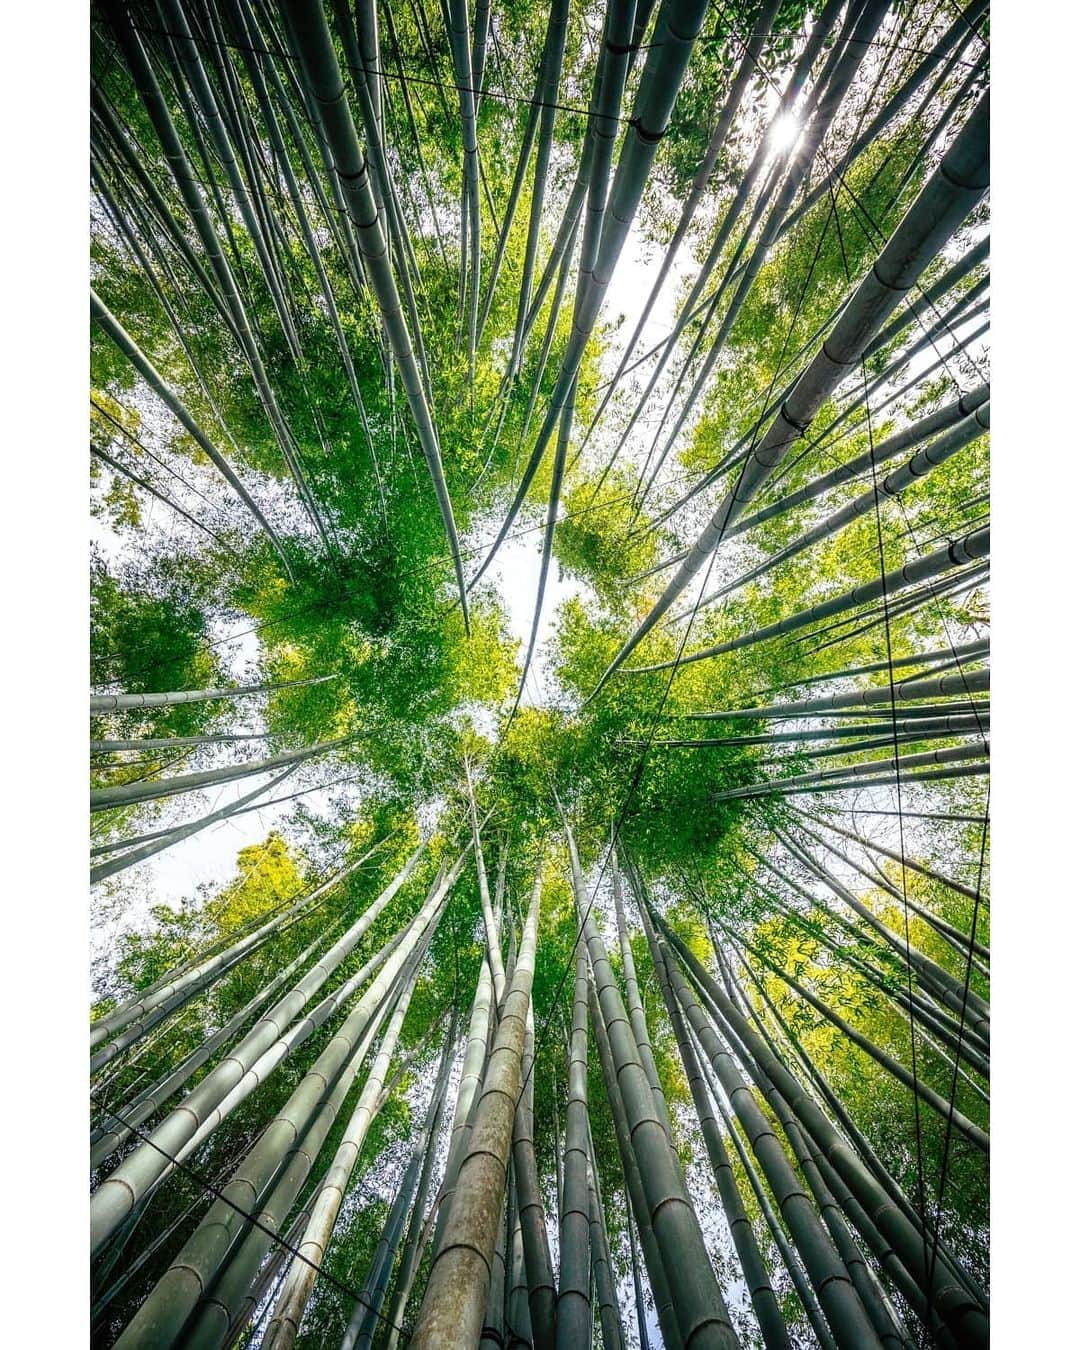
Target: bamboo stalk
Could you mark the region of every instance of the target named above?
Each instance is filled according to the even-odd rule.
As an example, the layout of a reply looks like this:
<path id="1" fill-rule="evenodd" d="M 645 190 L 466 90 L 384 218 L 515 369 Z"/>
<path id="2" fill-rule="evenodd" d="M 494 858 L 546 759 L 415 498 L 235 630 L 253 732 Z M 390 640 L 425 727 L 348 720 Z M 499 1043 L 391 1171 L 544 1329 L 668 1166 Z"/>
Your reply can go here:
<path id="1" fill-rule="evenodd" d="M 654 965 L 671 1022 L 725 1216 L 748 1289 L 751 1302 L 767 1350 L 790 1350 L 791 1342 L 751 1225 L 745 1211 L 689 1033 L 643 903 L 640 911 Z"/>
<path id="2" fill-rule="evenodd" d="M 137 782 L 90 790 L 90 811 L 96 812 L 195 790 L 274 770 L 287 765 L 293 766 L 337 749 L 354 738 L 346 736 L 303 749 L 285 752 L 261 760 L 145 782 Z"/>
<path id="3" fill-rule="evenodd" d="M 923 1288 L 961 1346 L 986 1346 L 989 1327 L 984 1311 L 941 1262 L 928 1274 L 925 1261 L 924 1235 L 893 1202 L 805 1090 L 776 1057 L 695 956 L 659 916 L 652 917 L 727 1024 L 792 1108 L 801 1126 L 806 1129 L 855 1196 L 866 1207 L 916 1283 Z"/>
<path id="4" fill-rule="evenodd" d="M 468 1148 L 460 1166 L 457 1185 L 449 1201 L 442 1242 L 436 1251 L 411 1343 L 419 1350 L 427 1348 L 474 1350 L 482 1329 L 497 1233 L 502 1215 L 514 1117 L 520 1090 L 526 1016 L 531 998 L 539 907 L 538 887 L 530 903 L 511 985 L 505 999 L 493 1049 L 484 1074 Z"/>
<path id="5" fill-rule="evenodd" d="M 291 579 L 293 575 L 290 563 L 281 540 L 265 515 L 245 487 L 225 457 L 212 443 L 137 344 L 91 288 L 90 295 L 91 317 L 147 382 L 216 467 L 269 538 Z"/>
<path id="6" fill-rule="evenodd" d="M 984 97 L 891 237 L 873 267 L 849 301 L 828 338 L 744 466 L 735 487 L 724 498 L 671 582 L 601 677 L 600 688 L 676 600 L 801 434 L 831 392 L 858 362 L 862 352 L 952 233 L 984 196 L 988 186 L 988 100 Z"/>
<path id="7" fill-rule="evenodd" d="M 425 931 L 438 917 L 464 862 L 463 854 L 430 894 L 379 973 L 273 1121 L 261 1135 L 236 1173 L 118 1339 L 120 1350 L 151 1345 L 157 1350 L 175 1344 L 214 1276 L 227 1261 L 243 1230 L 242 1216 L 262 1202 L 284 1162 L 286 1153 L 309 1124 L 321 1130 L 326 1114 L 322 1103 L 328 1086 L 349 1075 L 342 1072 L 356 1053 L 358 1044 L 377 1030 L 376 1014 Z"/>
<path id="8" fill-rule="evenodd" d="M 213 700 L 234 698 L 253 694 L 278 692 L 287 689 L 307 687 L 340 678 L 335 674 L 303 680 L 274 684 L 263 684 L 226 688 L 150 693 L 138 693 L 103 695 L 92 695 L 90 699 L 90 716 L 121 710 L 146 709 Z"/>
<path id="9" fill-rule="evenodd" d="M 354 1170 L 372 1121 L 411 1000 L 426 947 L 421 947 L 386 1028 L 377 1054 L 329 1168 L 312 1206 L 312 1211 L 298 1246 L 298 1255 L 293 1258 L 278 1293 L 270 1323 L 262 1341 L 265 1350 L 287 1350 L 294 1342 L 316 1279 L 316 1269 L 323 1260 Z M 407 1204 L 406 1200 L 398 1211 L 402 1222 Z"/>
<path id="10" fill-rule="evenodd" d="M 364 261 L 436 494 L 457 577 L 464 622 L 468 632 L 468 613 L 464 578 L 454 514 L 443 471 L 438 441 L 415 353 L 403 316 L 364 156 L 359 145 L 337 59 L 322 7 L 316 0 L 281 0 L 281 11 L 287 15 L 306 83 L 316 106 L 348 208 L 350 222 Z"/>
<path id="11" fill-rule="evenodd" d="M 328 948 L 318 963 L 252 1028 L 227 1058 L 217 1065 L 160 1124 L 140 1147 L 133 1151 L 109 1177 L 105 1178 L 91 1199 L 92 1251 L 97 1252 L 168 1167 L 168 1161 L 199 1129 L 264 1052 L 281 1036 L 282 1032 L 356 945 L 412 874 L 427 844 L 417 849 L 398 874 L 346 933 Z"/>
<path id="12" fill-rule="evenodd" d="M 568 1086 L 563 1164 L 563 1181 L 560 1211 L 560 1240 L 559 1283 L 556 1319 L 556 1345 L 559 1350 L 572 1350 L 591 1342 L 593 1316 L 590 1270 L 590 1228 L 588 1174 L 587 1038 L 588 1026 L 588 957 L 584 943 L 579 940 L 577 948 L 572 1023 L 569 1051 Z"/>
<path id="13" fill-rule="evenodd" d="M 571 862 L 571 875 L 577 909 L 616 1070 L 618 1084 L 662 1262 L 668 1281 L 677 1324 L 685 1346 L 734 1347 L 737 1342 L 703 1239 L 697 1217 L 671 1148 L 668 1134 L 657 1114 L 654 1097 L 637 1049 L 618 988 L 586 894 L 572 832 L 567 822 L 565 827 Z"/>
<path id="14" fill-rule="evenodd" d="M 794 1171 L 761 1108 L 740 1075 L 732 1053 L 709 1024 L 665 943 L 661 938 L 657 947 L 684 1015 L 699 1038 L 748 1137 L 800 1253 L 833 1336 L 841 1350 L 880 1345 L 880 1340 L 858 1297 L 850 1277 L 831 1242 L 818 1211 L 799 1182 Z"/>

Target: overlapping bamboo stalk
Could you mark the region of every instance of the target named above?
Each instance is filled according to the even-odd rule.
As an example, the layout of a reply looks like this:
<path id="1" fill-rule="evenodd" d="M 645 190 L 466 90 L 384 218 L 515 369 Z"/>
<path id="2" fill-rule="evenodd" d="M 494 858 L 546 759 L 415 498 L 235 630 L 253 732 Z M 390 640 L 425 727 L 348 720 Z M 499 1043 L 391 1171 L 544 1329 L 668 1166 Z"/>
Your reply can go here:
<path id="1" fill-rule="evenodd" d="M 631 858 L 614 854 L 612 894 L 624 996 L 597 921 L 604 863 L 590 895 L 569 825 L 575 952 L 566 1119 L 554 1121 L 559 1260 L 549 1243 L 532 1087 L 557 1007 L 531 1007 L 541 889 L 539 864 L 519 947 L 508 903 L 521 871 L 503 847 L 492 897 L 470 766 L 465 769 L 483 946 L 442 1180 L 433 1204 L 429 1193 L 456 1035 L 448 1035 L 428 1103 L 343 1342 L 371 1345 L 381 1318 L 394 1345 L 586 1345 L 599 1333 L 606 1350 L 625 1343 L 612 1248 L 610 1175 L 602 1173 L 592 1131 L 609 1113 L 626 1204 L 639 1336 L 648 1340 L 647 1284 L 665 1346 L 738 1344 L 680 1161 L 687 1128 L 704 1153 L 765 1345 L 787 1348 L 773 1249 L 759 1243 L 740 1188 L 739 1165 L 820 1344 L 910 1350 L 914 1338 L 891 1304 L 894 1293 L 945 1350 L 986 1344 L 985 1295 L 872 1147 L 754 973 L 766 970 L 976 1151 L 988 1146 L 983 1127 L 834 1007 L 814 979 L 790 970 L 729 915 L 712 924 L 718 980 L 658 910 Z M 443 235 L 426 165 L 419 206 L 389 68 L 392 49 L 417 162 L 424 158 L 401 41 L 372 1 L 332 5 L 337 42 L 316 0 L 224 0 L 223 6 L 160 0 L 161 33 L 145 29 L 139 10 L 106 0 L 118 47 L 167 162 L 163 176 L 98 85 L 93 91 L 96 188 L 184 348 L 183 287 L 203 291 L 241 351 L 305 503 L 320 517 L 265 370 L 245 257 L 254 252 L 256 281 L 299 369 L 303 365 L 300 251 L 311 264 L 360 420 L 372 439 L 327 259 L 376 305 L 438 497 L 464 603 L 464 583 L 421 327 L 420 269 L 405 214 Z M 263 1345 L 292 1345 L 346 1211 L 343 1204 L 373 1118 L 397 1088 L 390 1068 L 424 953 L 467 855 L 439 874 L 415 916 L 355 972 L 313 1002 L 412 874 L 421 849 L 362 916 L 335 922 L 175 1066 L 158 1046 L 168 1023 L 241 961 L 313 914 L 318 890 L 166 976 L 95 1026 L 96 1067 L 112 1064 L 92 1140 L 95 1167 L 139 1136 L 93 1197 L 93 1244 L 109 1281 L 158 1189 L 287 1058 L 300 1081 L 279 1114 L 222 1178 L 223 1194 L 179 1248 L 117 1345 L 231 1345 L 269 1298 Z M 521 146 L 505 147 L 514 177 L 491 260 L 481 255 L 482 188 L 494 220 L 477 114 L 506 92 L 500 7 L 449 0 L 439 66 L 423 0 L 409 10 L 433 77 L 452 65 L 462 146 L 461 290 L 469 385 L 535 151 L 519 298 L 505 379 L 489 411 L 495 450 L 532 331 L 555 288 L 520 436 L 533 448 L 487 565 L 505 536 L 557 431 L 531 656 L 567 473 L 580 364 L 651 173 L 705 13 L 701 0 L 663 0 L 650 33 L 652 5 L 606 5 L 600 48 L 578 56 L 571 89 L 593 89 L 575 136 L 560 224 L 538 283 L 563 122 L 556 118 L 578 15 L 553 0 Z M 985 384 L 750 513 L 748 505 L 843 379 L 925 317 L 931 337 L 983 302 L 983 240 L 914 295 L 916 282 L 984 191 L 985 104 L 979 104 L 863 282 L 809 343 L 821 351 L 799 375 L 800 355 L 765 398 L 766 437 L 742 439 L 660 521 L 733 469 L 734 485 L 693 548 L 652 568 L 681 567 L 613 663 L 613 671 L 673 604 L 716 544 L 805 505 L 906 453 L 906 463 L 703 602 L 760 576 L 833 534 L 971 442 L 989 423 Z M 681 659 L 691 662 L 793 632 L 808 637 L 794 681 L 744 695 L 747 702 L 811 685 L 803 699 L 690 715 L 775 722 L 859 715 L 860 722 L 648 743 L 654 748 L 789 746 L 816 759 L 886 749 L 887 757 L 721 791 L 721 800 L 935 780 L 935 775 L 983 771 L 988 717 L 985 639 L 813 673 L 814 651 L 886 622 L 983 575 L 989 535 L 965 517 L 966 539 L 865 586 Z M 880 102 L 823 179 L 810 166 L 872 46 L 911 39 L 905 15 L 883 24 L 886 5 L 828 2 L 799 44 L 779 112 L 804 99 L 811 130 L 792 158 L 771 163 L 767 130 L 746 174 L 704 228 L 709 251 L 647 389 L 700 322 L 650 453 L 637 464 L 636 514 L 722 355 L 726 336 L 769 251 L 918 92 L 938 135 L 982 86 L 982 61 L 954 73 L 986 0 L 927 28 L 891 90 L 879 70 Z M 826 901 L 750 849 L 809 909 L 766 895 L 771 911 L 868 984 L 977 1093 L 989 1069 L 989 1009 L 969 978 L 984 975 L 988 947 L 809 829 L 807 819 L 978 904 L 983 890 L 802 809 L 780 840 Z M 779 7 L 768 0 L 711 106 L 715 123 L 654 285 L 596 420 L 627 370 L 654 301 L 705 200 Z M 333 741 L 179 778 L 96 790 L 93 807 L 125 806 L 297 763 L 344 743 Z M 812 850 L 811 841 L 929 925 L 946 955 L 937 960 L 901 937 Z M 113 716 L 295 686 L 95 696 L 91 716 Z M 200 444 L 212 444 L 135 343 L 99 302 L 98 321 Z M 101 878 L 239 809 L 266 788 L 196 822 L 127 841 L 132 851 L 95 869 Z M 694 1112 L 673 1111 L 661 1079 L 669 1024 Z M 640 904 L 652 965 L 637 975 L 623 901 L 623 876 Z M 573 273 L 572 333 L 548 401 L 539 396 Z M 109 751 L 222 743 L 213 736 L 99 740 Z M 943 576 L 944 581 L 805 635 L 803 629 Z M 309 1066 L 296 1051 L 341 1013 L 344 1018 Z M 820 696 L 818 685 L 884 673 L 888 682 Z M 431 1264 L 415 1327 L 407 1310 L 433 1234 Z M 649 53 L 625 120 L 624 92 L 639 50 Z M 588 1102 L 585 1065 L 594 1053 L 605 1089 Z M 885 366 L 889 389 L 926 334 Z M 649 1025 L 658 983 L 667 1024 L 651 1038 Z M 345 1130 L 328 1173 L 312 1165 Z M 204 372 L 190 361 L 207 406 L 217 408 Z M 428 97 L 455 115 L 439 77 Z M 806 451 L 828 455 L 830 427 Z M 631 121 L 616 157 L 619 120 Z"/>

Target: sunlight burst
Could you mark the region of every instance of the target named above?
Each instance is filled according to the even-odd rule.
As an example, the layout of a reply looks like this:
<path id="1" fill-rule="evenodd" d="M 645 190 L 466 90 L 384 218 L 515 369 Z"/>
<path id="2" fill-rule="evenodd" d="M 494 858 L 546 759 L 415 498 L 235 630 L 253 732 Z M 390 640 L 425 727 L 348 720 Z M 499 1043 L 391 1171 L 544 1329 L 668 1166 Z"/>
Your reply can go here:
<path id="1" fill-rule="evenodd" d="M 789 111 L 781 114 L 776 120 L 769 137 L 771 147 L 775 153 L 782 153 L 794 147 L 802 133 L 802 125 L 797 117 Z"/>

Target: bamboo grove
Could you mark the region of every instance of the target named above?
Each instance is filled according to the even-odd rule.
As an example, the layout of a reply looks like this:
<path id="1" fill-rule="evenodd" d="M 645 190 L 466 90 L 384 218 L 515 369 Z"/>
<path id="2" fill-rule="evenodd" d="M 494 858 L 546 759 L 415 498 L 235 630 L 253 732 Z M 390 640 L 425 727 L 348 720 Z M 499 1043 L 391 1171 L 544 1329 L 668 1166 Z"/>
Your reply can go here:
<path id="1" fill-rule="evenodd" d="M 988 1345 L 989 896 L 988 7 L 984 0 L 538 0 L 95 0 L 90 16 L 91 888 L 91 1337 L 97 1347 L 645 1348 L 971 1350 Z"/>

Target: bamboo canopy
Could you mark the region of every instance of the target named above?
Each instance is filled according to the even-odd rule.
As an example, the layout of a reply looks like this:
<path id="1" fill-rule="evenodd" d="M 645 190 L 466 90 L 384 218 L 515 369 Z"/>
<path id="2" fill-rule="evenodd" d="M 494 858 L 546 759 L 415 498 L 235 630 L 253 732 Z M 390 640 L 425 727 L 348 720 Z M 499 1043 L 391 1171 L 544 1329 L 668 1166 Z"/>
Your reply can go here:
<path id="1" fill-rule="evenodd" d="M 563 1350 L 640 1347 L 984 1350 L 989 1343 L 990 976 L 989 4 L 883 0 L 709 5 L 703 0 L 401 0 L 95 0 L 90 13 L 91 403 L 90 1079 L 91 1345 L 101 1347 Z"/>

